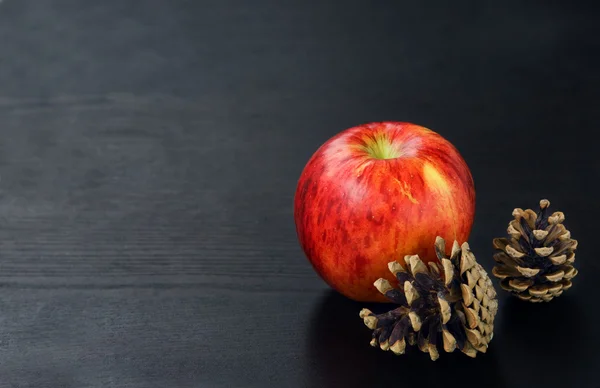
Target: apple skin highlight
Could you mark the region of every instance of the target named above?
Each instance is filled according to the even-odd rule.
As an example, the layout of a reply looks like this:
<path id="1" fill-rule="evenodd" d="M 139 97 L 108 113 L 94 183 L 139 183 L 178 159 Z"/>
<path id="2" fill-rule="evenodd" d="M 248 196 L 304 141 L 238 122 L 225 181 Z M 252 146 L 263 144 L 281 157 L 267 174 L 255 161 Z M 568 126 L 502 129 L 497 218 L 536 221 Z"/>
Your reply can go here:
<path id="1" fill-rule="evenodd" d="M 424 262 L 437 260 L 434 250 L 435 237 L 440 236 L 450 242 L 456 240 L 460 243 L 467 241 L 472 227 L 475 209 L 475 188 L 469 168 L 454 146 L 438 134 L 428 129 L 414 124 L 398 122 L 381 122 L 357 126 L 341 132 L 322 145 L 308 161 L 299 179 L 294 200 L 294 215 L 297 233 L 301 247 L 318 274 L 330 286 L 347 297 L 359 301 L 384 302 L 384 298 L 372 284 L 381 276 L 394 284 L 395 280 L 387 268 L 388 262 L 396 260 L 403 264 L 404 255 L 418 254 Z"/>

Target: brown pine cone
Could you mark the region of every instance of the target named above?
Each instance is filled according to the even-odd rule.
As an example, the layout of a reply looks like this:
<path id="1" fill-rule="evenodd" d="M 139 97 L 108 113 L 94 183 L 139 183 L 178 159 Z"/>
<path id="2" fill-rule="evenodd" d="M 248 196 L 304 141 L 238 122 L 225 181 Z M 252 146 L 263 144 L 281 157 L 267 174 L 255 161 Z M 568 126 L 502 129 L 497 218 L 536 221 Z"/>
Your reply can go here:
<path id="1" fill-rule="evenodd" d="M 495 290 L 487 273 L 477 262 L 467 243 L 460 247 L 457 241 L 453 243 L 450 259 L 445 256 L 445 241 L 438 236 L 435 243 L 436 252 L 439 262 L 422 263 L 418 255 L 404 257 L 404 266 L 395 261 L 389 263 L 389 269 L 396 277 L 402 289 L 396 289 L 385 279 L 378 279 L 373 285 L 390 300 L 400 306 L 388 312 L 377 315 L 366 309 L 361 310 L 360 315 L 366 326 L 373 330 L 371 346 L 379 346 L 383 351 L 391 350 L 396 354 L 403 354 L 407 344 L 417 344 L 420 350 L 429 354 L 433 361 L 439 357 L 438 344 L 447 352 L 452 352 L 457 348 L 469 356 L 475 357 L 478 351 L 485 353 L 493 335 L 493 323 L 498 307 Z"/>
<path id="2" fill-rule="evenodd" d="M 555 212 L 550 215 L 548 210 L 550 202 L 544 199 L 540 201 L 540 211 L 536 212 L 530 209 L 524 210 L 518 208 L 513 211 L 514 220 L 509 223 L 508 232 L 510 238 L 496 238 L 493 242 L 494 248 L 500 251 L 493 256 L 497 264 L 491 273 L 501 280 L 501 287 L 523 300 L 534 302 L 547 302 L 560 295 L 566 290 L 572 286 L 571 279 L 577 275 L 578 271 L 573 266 L 577 241 L 571 238 L 571 234 L 562 224 L 565 218 L 563 212 Z"/>

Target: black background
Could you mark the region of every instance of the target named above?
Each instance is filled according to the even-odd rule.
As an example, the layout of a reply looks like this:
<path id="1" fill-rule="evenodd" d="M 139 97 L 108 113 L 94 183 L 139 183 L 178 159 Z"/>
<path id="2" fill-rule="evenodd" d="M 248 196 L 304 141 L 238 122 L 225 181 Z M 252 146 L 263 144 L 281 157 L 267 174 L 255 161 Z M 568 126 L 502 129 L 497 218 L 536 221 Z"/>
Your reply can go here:
<path id="1" fill-rule="evenodd" d="M 0 381 L 1 387 L 369 387 L 374 386 L 599 387 L 593 368 L 600 366 L 597 243 L 599 158 L 593 138 L 599 124 L 598 13 L 589 2 L 507 0 L 499 2 L 202 0 L 103 0 L 4 0 L 0 2 Z M 362 306 L 331 292 L 315 274 L 298 246 L 293 220 L 292 200 L 301 168 L 320 144 L 346 127 L 377 120 L 411 121 L 436 130 L 456 145 L 472 169 L 478 194 L 476 219 L 470 243 L 480 262 L 491 270 L 491 238 L 504 235 L 513 207 L 535 207 L 542 197 L 567 214 L 566 225 L 580 244 L 577 263 L 580 273 L 570 291 L 550 304 L 530 305 L 502 296 L 491 351 L 472 360 L 460 354 L 444 354 L 434 363 L 418 350 L 400 358 L 369 347 L 369 333 L 357 315 Z"/>

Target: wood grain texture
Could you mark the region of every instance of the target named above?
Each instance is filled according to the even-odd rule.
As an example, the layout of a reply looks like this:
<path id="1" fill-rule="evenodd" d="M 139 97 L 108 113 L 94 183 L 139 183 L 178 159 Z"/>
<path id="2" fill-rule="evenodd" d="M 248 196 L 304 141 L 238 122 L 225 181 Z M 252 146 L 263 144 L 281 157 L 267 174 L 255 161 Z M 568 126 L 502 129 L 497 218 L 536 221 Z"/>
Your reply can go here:
<path id="1" fill-rule="evenodd" d="M 592 250 L 599 209 L 596 186 L 600 168 L 590 133 L 597 130 L 600 81 L 597 76 L 595 5 L 557 2 L 479 2 L 474 7 L 443 2 L 431 7 L 417 2 L 346 2 L 342 6 L 330 2 L 109 0 L 91 3 L 72 0 L 3 0 L 0 9 L 0 387 L 354 387 L 399 385 L 441 386 L 451 374 L 462 377 L 462 387 L 597 387 L 593 369 L 599 362 L 599 314 L 593 303 L 600 268 Z M 328 138 L 346 127 L 374 120 L 407 120 L 430 127 L 454 143 L 472 169 L 478 196 L 475 224 L 470 243 L 480 262 L 491 270 L 492 238 L 503 235 L 514 207 L 532 207 L 544 196 L 567 215 L 566 225 L 580 244 L 574 288 L 552 303 L 533 307 L 502 296 L 495 334 L 489 353 L 473 361 L 454 354 L 432 363 L 417 351 L 400 359 L 369 347 L 369 332 L 357 316 L 362 306 L 332 293 L 316 275 L 298 247 L 292 215 L 292 200 L 297 179 L 308 157 Z"/>

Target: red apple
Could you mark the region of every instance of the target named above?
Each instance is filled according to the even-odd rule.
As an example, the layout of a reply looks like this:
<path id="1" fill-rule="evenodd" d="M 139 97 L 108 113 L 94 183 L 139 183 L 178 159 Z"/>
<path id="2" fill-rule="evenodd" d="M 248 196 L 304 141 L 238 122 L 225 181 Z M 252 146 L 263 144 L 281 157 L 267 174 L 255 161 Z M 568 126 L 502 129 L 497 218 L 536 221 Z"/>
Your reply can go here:
<path id="1" fill-rule="evenodd" d="M 373 285 L 374 280 L 382 277 L 395 282 L 387 267 L 388 262 L 401 259 L 406 255 L 418 254 L 425 262 L 435 260 L 434 243 L 437 235 L 448 241 L 462 243 L 468 239 L 474 218 L 475 194 L 473 179 L 466 163 L 453 145 L 435 132 L 414 124 L 398 122 L 380 122 L 353 127 L 338 134 L 321 146 L 306 164 L 298 183 L 294 200 L 294 213 L 297 233 L 302 248 L 318 274 L 332 287 L 347 297 L 359 301 L 385 301 Z"/>

